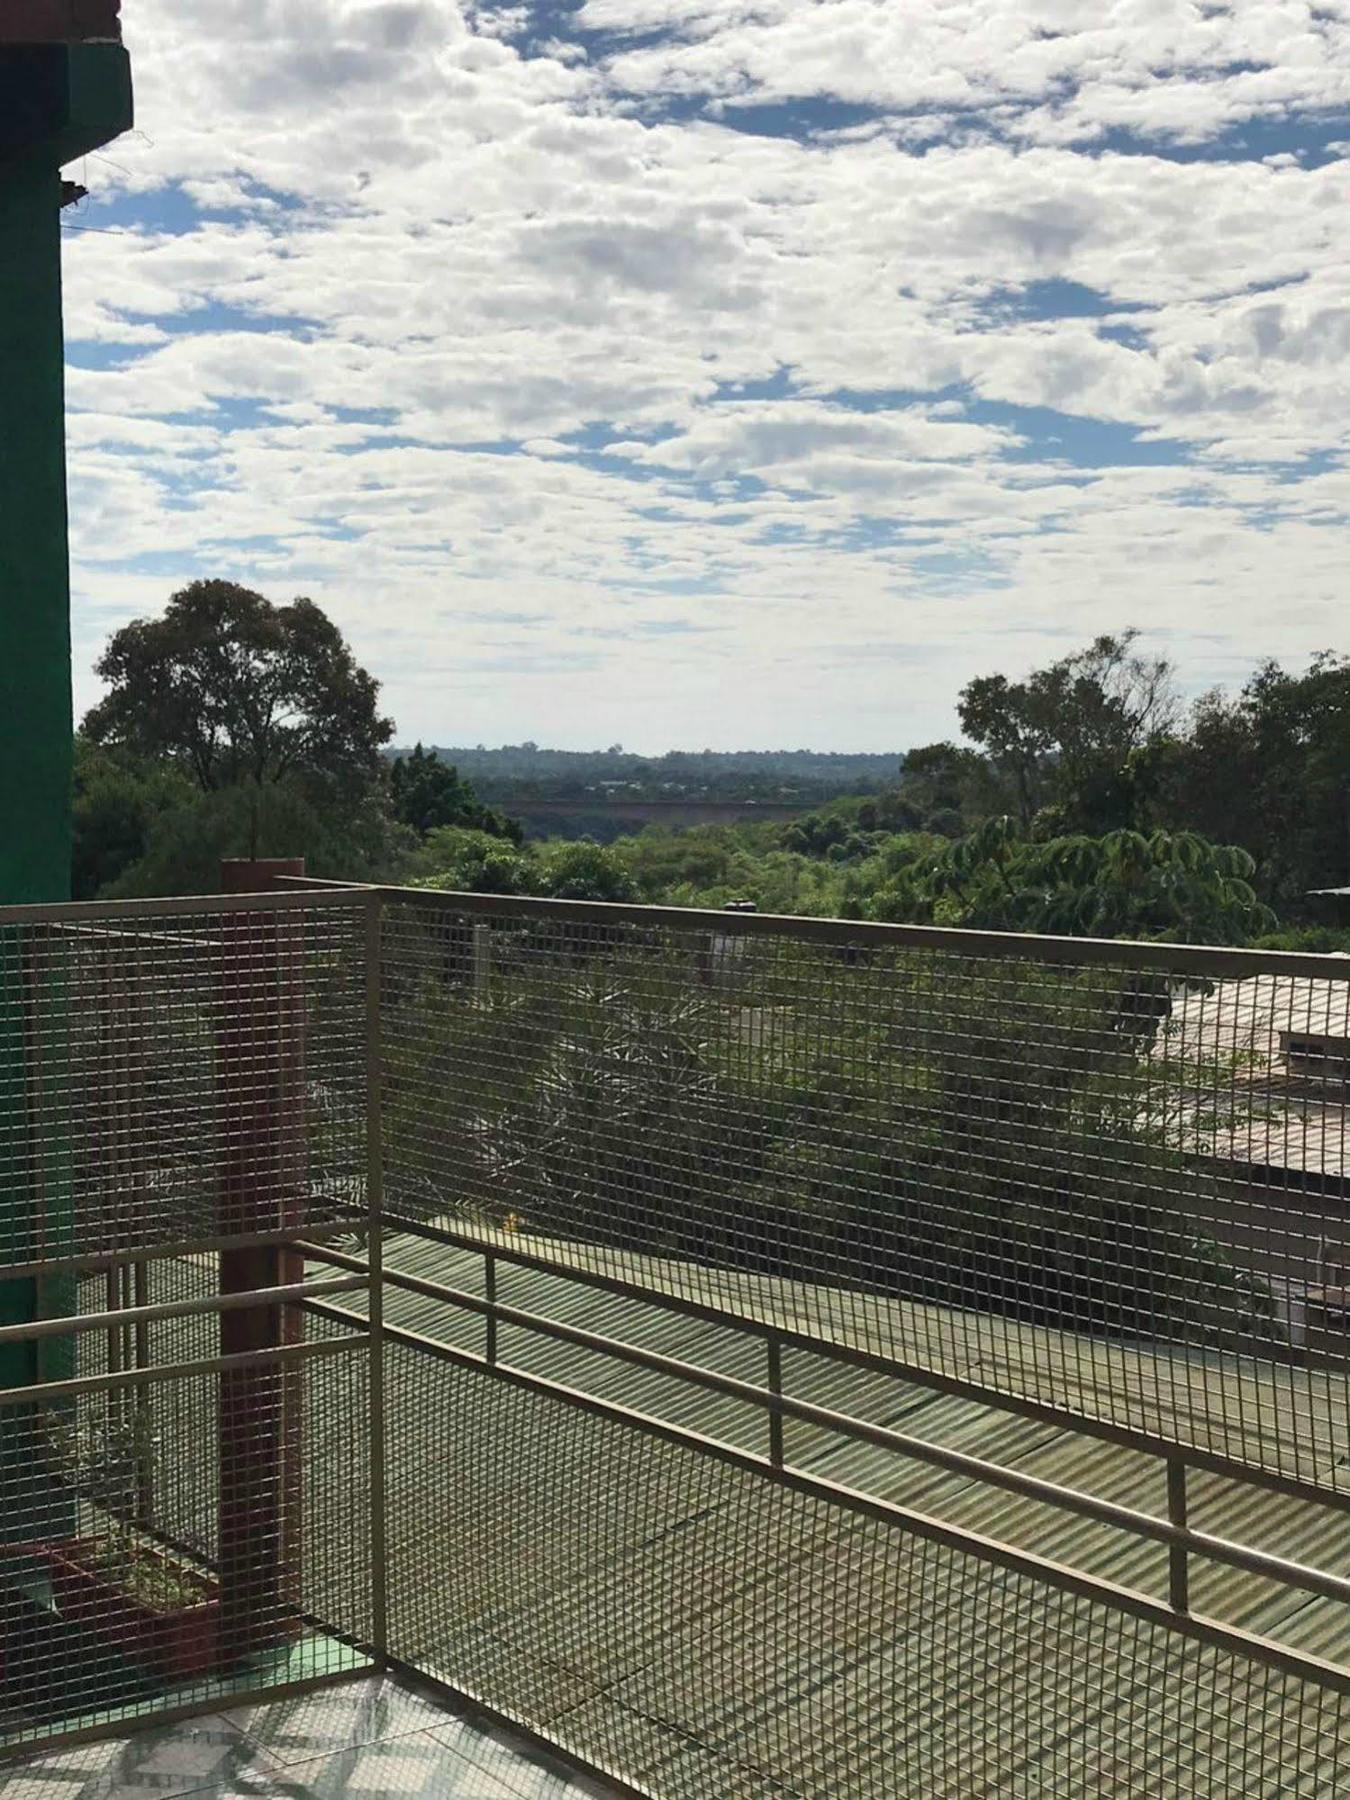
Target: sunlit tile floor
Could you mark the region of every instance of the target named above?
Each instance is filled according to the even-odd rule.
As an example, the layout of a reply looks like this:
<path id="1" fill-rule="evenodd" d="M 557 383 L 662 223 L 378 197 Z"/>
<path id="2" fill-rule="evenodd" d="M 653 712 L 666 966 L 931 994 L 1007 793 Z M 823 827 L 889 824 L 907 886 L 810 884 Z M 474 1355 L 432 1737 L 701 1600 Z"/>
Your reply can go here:
<path id="1" fill-rule="evenodd" d="M 587 1778 L 572 1776 L 520 1741 L 470 1722 L 438 1701 L 388 1678 L 367 1677 L 294 1699 L 236 1709 L 44 1755 L 19 1764 L 0 1765 L 0 1795 L 5 1800 L 113 1800 L 117 1797 L 203 1795 L 335 1800 L 348 1795 L 369 1800 L 399 1800 L 408 1795 L 443 1800 L 597 1800 L 613 1791 Z"/>

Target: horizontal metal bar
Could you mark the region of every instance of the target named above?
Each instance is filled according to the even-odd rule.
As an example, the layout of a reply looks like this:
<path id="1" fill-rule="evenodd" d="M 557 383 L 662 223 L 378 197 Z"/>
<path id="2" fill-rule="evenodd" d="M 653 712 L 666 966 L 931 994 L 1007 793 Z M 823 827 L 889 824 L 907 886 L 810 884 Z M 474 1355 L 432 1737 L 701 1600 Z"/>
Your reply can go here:
<path id="1" fill-rule="evenodd" d="M 551 1399 L 760 1476 L 790 1490 L 872 1518 L 915 1535 L 1177 1633 L 1350 1696 L 1350 1669 L 1198 1613 L 1175 1613 L 1167 1602 L 888 1500 L 882 1499 L 789 1466 L 777 1468 L 766 1458 L 717 1439 L 503 1363 L 490 1367 L 482 1356 L 388 1323 L 383 1328 L 389 1341 L 484 1376 Z M 359 1316 L 318 1301 L 312 1310 L 359 1325 Z"/>
<path id="2" fill-rule="evenodd" d="M 228 1294 L 216 1294 L 182 1301 L 158 1303 L 103 1312 L 53 1317 L 26 1323 L 0 1327 L 0 1345 L 130 1326 L 196 1315 L 253 1309 L 297 1301 L 313 1295 L 329 1295 L 360 1290 L 369 1285 L 369 1276 L 349 1276 L 308 1284 L 298 1283 Z"/>
<path id="3" fill-rule="evenodd" d="M 340 1353 L 370 1342 L 368 1330 L 353 1337 L 337 1340 L 321 1340 L 211 1358 L 192 1360 L 0 1390 L 0 1412 L 15 1406 L 45 1405 L 67 1398 L 155 1382 L 203 1375 L 222 1374 L 245 1368 L 282 1365 Z M 353 1314 L 349 1317 L 359 1321 L 360 1315 Z"/>
<path id="4" fill-rule="evenodd" d="M 1224 1539 L 925 1439 L 781 1393 L 777 1394 L 741 1379 L 503 1303 L 481 1299 L 462 1290 L 385 1267 L 385 1283 L 422 1296 L 697 1386 L 764 1410 L 934 1466 L 1168 1546 L 1177 1546 L 1250 1573 L 1350 1604 L 1350 1579 Z"/>
<path id="5" fill-rule="evenodd" d="M 279 889 L 253 894 L 213 894 L 119 900 L 19 904 L 0 907 L 0 931 L 12 925 L 78 923 L 100 920 L 113 921 L 200 915 L 299 911 L 313 904 L 319 892 L 330 895 L 336 905 L 359 905 L 367 889 L 345 884 L 318 883 L 303 890 Z"/>
<path id="6" fill-rule="evenodd" d="M 785 1324 L 746 1315 L 538 1253 L 447 1227 L 440 1227 L 385 1212 L 385 1229 L 504 1260 L 525 1268 L 570 1279 L 604 1292 L 762 1338 L 777 1337 L 784 1346 L 842 1364 L 882 1374 L 1159 1458 L 1180 1456 L 1189 1466 L 1269 1491 L 1350 1513 L 1350 1489 L 1331 1489 L 1249 1464 L 1170 1438 L 1027 1398 L 897 1358 L 816 1337 Z M 300 1246 L 317 1259 L 332 1260 L 338 1267 L 358 1267 L 329 1256 L 321 1245 Z M 363 1217 L 359 1208 L 337 1207 L 339 1211 Z"/>
<path id="7" fill-rule="evenodd" d="M 138 1708 L 133 1701 L 108 1709 L 108 1716 L 97 1723 L 67 1730 L 35 1728 L 25 1738 L 0 1741 L 0 1765 L 51 1753 L 72 1746 L 144 1730 L 157 1730 L 163 1726 L 207 1714 L 300 1697 L 328 1688 L 368 1679 L 374 1665 L 373 1658 L 368 1665 L 265 1686 L 234 1685 L 227 1681 L 205 1683 L 202 1698 L 169 1707 L 155 1701 Z"/>
<path id="8" fill-rule="evenodd" d="M 379 885 L 373 889 L 387 900 L 463 914 L 613 925 L 627 924 L 687 932 L 707 930 L 721 936 L 782 937 L 828 945 L 955 952 L 987 959 L 1013 959 L 1249 977 L 1269 973 L 1350 981 L 1350 964 L 1336 954 L 1259 950 L 1127 940 L 1109 940 L 755 913 L 730 913 L 715 910 L 493 895 Z M 341 891 L 342 886 L 304 877 L 280 877 L 288 889 Z M 371 892 L 371 887 L 351 883 L 349 893 Z"/>
<path id="9" fill-rule="evenodd" d="M 211 1235 L 62 1255 L 47 1256 L 24 1263 L 0 1265 L 0 1281 L 73 1272 L 97 1272 L 130 1263 L 166 1260 L 190 1260 L 215 1251 L 294 1244 L 299 1230 L 323 1232 L 325 1226 L 322 1220 L 312 1220 L 300 1227 L 292 1226 L 261 1232 Z M 348 1217 L 348 1210 L 344 1205 L 341 1216 Z"/>

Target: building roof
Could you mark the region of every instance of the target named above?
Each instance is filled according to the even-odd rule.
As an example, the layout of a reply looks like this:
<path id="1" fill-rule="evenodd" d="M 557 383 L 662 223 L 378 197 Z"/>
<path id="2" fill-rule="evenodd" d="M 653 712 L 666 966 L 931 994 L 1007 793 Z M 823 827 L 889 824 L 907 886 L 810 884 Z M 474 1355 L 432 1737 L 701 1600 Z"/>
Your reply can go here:
<path id="1" fill-rule="evenodd" d="M 1132 1620 L 830 1506 L 802 1500 L 691 1452 L 407 1351 L 395 1353 L 389 1398 L 397 1653 L 552 1731 L 579 1752 L 675 1795 L 799 1793 L 1186 1792 L 1194 1769 L 1211 1792 L 1304 1792 L 1298 1777 L 1350 1758 L 1332 1696 L 1293 1704 L 1300 1687 Z M 1160 1459 L 1058 1426 L 802 1351 L 784 1351 L 785 1392 L 1164 1516 L 1166 1503 Z M 1167 1592 L 1167 1551 L 1101 1524 L 788 1419 L 786 1458 L 800 1468 L 1162 1598 Z M 1318 1422 L 1299 1415 L 1293 1372 L 992 1322 L 1004 1354 L 1134 1393 L 1142 1416 L 1154 1405 L 1207 1413 L 1216 1433 L 1307 1439 L 1330 1486 L 1349 1480 L 1344 1381 Z M 499 1263 L 496 1289 L 502 1301 L 754 1382 L 763 1380 L 763 1344 L 746 1334 L 545 1272 Z M 765 1415 L 748 1404 L 503 1323 L 497 1347 L 502 1361 L 745 1448 L 765 1450 Z M 1200 1528 L 1350 1574 L 1350 1532 L 1322 1507 L 1193 1471 L 1190 1519 Z M 1333 1660 L 1350 1660 L 1350 1626 L 1341 1607 L 1234 1570 L 1194 1564 L 1193 1607 Z M 463 1310 L 388 1289 L 387 1320 L 481 1353 L 484 1322 Z M 481 1294 L 479 1255 L 397 1237 L 385 1249 L 389 1265 Z M 645 1259 L 651 1280 L 727 1305 L 728 1274 Z M 896 1336 L 942 1335 L 942 1310 L 894 1302 Z M 815 1315 L 825 1322 L 840 1296 L 817 1289 Z M 800 1284 L 776 1303 L 808 1317 Z M 975 1369 L 980 1332 L 962 1329 Z"/>
<path id="2" fill-rule="evenodd" d="M 1149 1054 L 1166 1081 L 1153 1102 L 1169 1114 L 1169 1135 L 1178 1147 L 1231 1163 L 1337 1178 L 1350 1174 L 1350 1128 L 1347 1123 L 1348 1085 L 1311 1076 L 1297 1053 L 1300 1039 L 1350 1040 L 1350 961 L 1343 981 L 1267 974 L 1197 988 L 1178 997 Z M 1188 1068 L 1196 1073 L 1194 1085 L 1188 1084 Z"/>

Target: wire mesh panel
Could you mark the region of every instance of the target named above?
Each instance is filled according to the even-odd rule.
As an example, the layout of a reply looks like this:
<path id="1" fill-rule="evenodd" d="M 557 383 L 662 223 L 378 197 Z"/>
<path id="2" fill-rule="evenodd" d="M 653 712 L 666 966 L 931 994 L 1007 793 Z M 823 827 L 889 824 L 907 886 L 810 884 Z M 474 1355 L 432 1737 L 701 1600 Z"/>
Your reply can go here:
<path id="1" fill-rule="evenodd" d="M 454 1368 L 417 1346 L 389 1349 L 390 1629 L 394 1653 L 543 1732 L 568 1750 L 660 1796 L 950 1796 L 1251 1796 L 1336 1794 L 1350 1781 L 1350 1704 L 1340 1695 L 813 1496 L 788 1491 L 758 1475 L 503 1381 L 491 1371 Z"/>
<path id="2" fill-rule="evenodd" d="M 529 1248 L 571 1266 L 708 1300 L 909 1366 L 1185 1444 L 1316 1486 L 1336 1487 L 1347 1441 L 1345 1169 L 1350 972 L 1341 961 L 719 916 L 405 894 L 387 903 L 382 973 L 388 1212 L 458 1225 L 482 1241 Z"/>
<path id="3" fill-rule="evenodd" d="M 367 1340 L 306 1319 L 294 1299 L 304 1268 L 292 1244 L 304 1230 L 327 1229 L 366 1193 L 367 937 L 363 896 L 284 896 L 0 911 L 0 1751 L 364 1666 L 371 1627 L 369 1356 Z"/>
<path id="4" fill-rule="evenodd" d="M 127 1728 L 173 1709 L 228 1704 L 231 1696 L 362 1667 L 367 1659 L 346 1640 L 366 1641 L 369 1630 L 368 1440 L 353 1424 L 365 1418 L 366 1359 L 363 1348 L 339 1344 L 315 1358 L 263 1370 L 267 1380 L 252 1390 L 248 1415 L 231 1420 L 264 1475 L 272 1466 L 283 1482 L 269 1553 L 245 1563 L 223 1556 L 218 1423 L 229 1409 L 227 1373 L 125 1376 L 106 1388 L 44 1404 L 0 1405 L 0 1752 L 14 1753 L 49 1738 L 116 1722 Z M 305 1462 L 270 1464 L 273 1443 L 289 1416 L 303 1422 Z M 248 1652 L 231 1643 L 232 1621 L 249 1619 Z"/>
<path id="5" fill-rule="evenodd" d="M 11 909 L 0 915 L 0 1266 L 53 1265 L 92 1253 L 317 1224 L 332 1217 L 335 1202 L 361 1191 L 364 1112 L 363 914 L 353 899 L 279 896 L 264 906 L 207 900 L 102 908 Z"/>

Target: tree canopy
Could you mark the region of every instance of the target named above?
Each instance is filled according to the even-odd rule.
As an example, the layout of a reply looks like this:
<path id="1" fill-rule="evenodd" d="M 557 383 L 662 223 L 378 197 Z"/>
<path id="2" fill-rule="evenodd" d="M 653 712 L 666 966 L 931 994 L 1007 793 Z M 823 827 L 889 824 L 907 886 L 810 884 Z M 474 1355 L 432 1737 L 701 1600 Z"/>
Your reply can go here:
<path id="1" fill-rule="evenodd" d="M 871 912 L 880 919 L 1092 937 L 1150 938 L 1207 943 L 1242 943 L 1276 925 L 1274 914 L 1258 901 L 1251 882 L 1254 860 L 1239 847 L 1215 845 L 1191 833 L 1116 831 L 1095 838 L 1078 834 L 1039 842 L 1026 837 L 1011 818 L 989 820 L 972 834 L 905 868 L 875 896 Z"/>
<path id="2" fill-rule="evenodd" d="M 1303 911 L 1309 889 L 1350 884 L 1350 659 L 1325 652 L 1313 657 L 1303 674 L 1289 673 L 1273 660 L 1260 666 L 1236 697 L 1213 691 L 1198 701 L 1188 730 L 1163 746 L 1147 773 L 1155 812 L 1162 823 L 1177 824 L 1241 845 L 1259 860 L 1266 874 L 1265 896 L 1283 909 Z"/>
<path id="3" fill-rule="evenodd" d="M 392 737 L 393 724 L 378 711 L 379 683 L 357 663 L 339 630 L 312 600 L 301 598 L 279 607 L 258 593 L 227 581 L 204 579 L 174 593 L 162 618 L 137 620 L 116 632 L 96 667 L 109 692 L 87 715 L 82 729 L 92 743 L 175 763 L 208 793 L 248 782 L 259 788 L 292 776 L 338 788 L 367 784 L 378 772 L 380 747 Z"/>
<path id="4" fill-rule="evenodd" d="M 426 751 L 420 741 L 409 754 L 396 756 L 390 765 L 389 778 L 393 811 L 400 821 L 420 833 L 447 826 L 460 826 L 519 842 L 522 835 L 520 825 L 481 803 L 471 785 L 460 777 L 457 768 L 442 761 L 436 750 Z"/>
<path id="5" fill-rule="evenodd" d="M 1088 646 L 1014 683 L 1000 673 L 974 679 L 962 690 L 958 710 L 966 735 L 984 751 L 994 769 L 1011 785 L 1015 812 L 1026 827 L 1040 808 L 1057 803 L 1070 830 L 1100 831 L 1136 823 L 1129 815 L 1129 785 L 1123 776 L 1130 754 L 1170 734 L 1178 712 L 1174 668 L 1165 658 L 1146 658 L 1135 649 L 1138 634 L 1130 629 L 1117 636 L 1103 635 Z"/>

